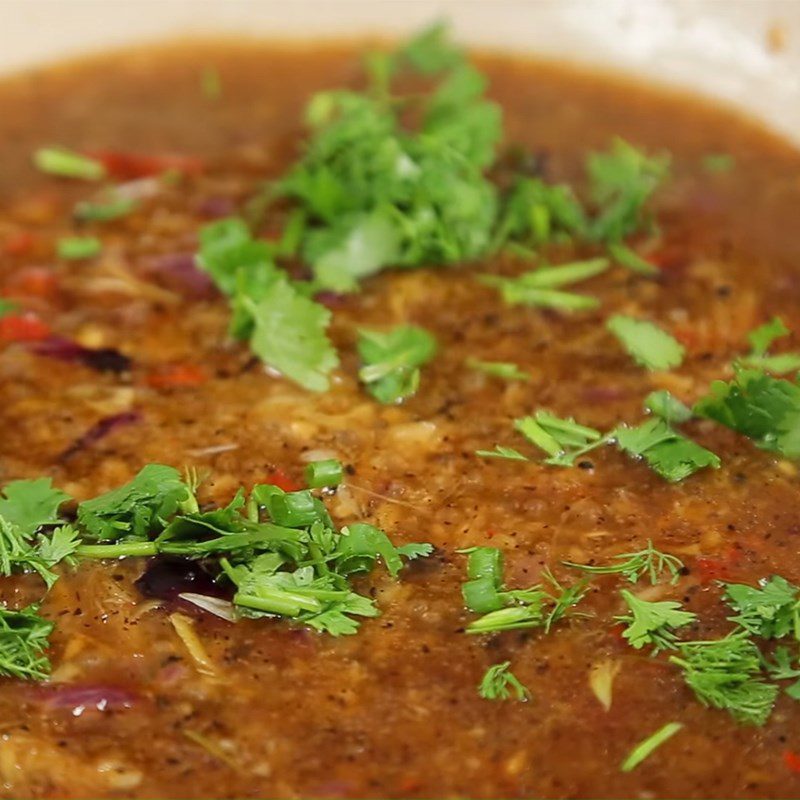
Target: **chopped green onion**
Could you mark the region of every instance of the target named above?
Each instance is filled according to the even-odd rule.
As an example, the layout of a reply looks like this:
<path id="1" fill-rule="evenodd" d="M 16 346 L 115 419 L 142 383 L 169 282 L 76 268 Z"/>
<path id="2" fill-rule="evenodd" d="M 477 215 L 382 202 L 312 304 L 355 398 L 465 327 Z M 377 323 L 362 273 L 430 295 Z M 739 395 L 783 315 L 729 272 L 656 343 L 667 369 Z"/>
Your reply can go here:
<path id="1" fill-rule="evenodd" d="M 341 483 L 343 476 L 343 468 L 341 463 L 336 459 L 326 459 L 309 463 L 305 470 L 305 476 L 307 484 L 311 488 L 334 487 Z"/>
<path id="2" fill-rule="evenodd" d="M 33 156 L 34 165 L 42 172 L 53 175 L 90 181 L 99 181 L 105 177 L 106 171 L 102 163 L 88 157 L 67 149 L 59 147 L 37 149 Z"/>
<path id="3" fill-rule="evenodd" d="M 76 205 L 73 214 L 76 219 L 82 221 L 96 221 L 100 222 L 111 221 L 125 216 L 134 210 L 138 204 L 133 198 L 120 197 L 103 202 L 82 201 Z"/>
<path id="4" fill-rule="evenodd" d="M 654 276 L 660 274 L 660 269 L 650 262 L 641 257 L 636 251 L 626 245 L 619 242 L 613 242 L 608 245 L 608 252 L 617 264 L 629 270 L 636 273 L 647 276 Z"/>
<path id="5" fill-rule="evenodd" d="M 222 93 L 222 83 L 220 74 L 216 67 L 209 65 L 204 68 L 201 77 L 201 88 L 205 97 L 210 100 L 216 100 L 220 98 Z"/>
<path id="6" fill-rule="evenodd" d="M 622 772 L 629 772 L 636 768 L 639 764 L 647 758 L 660 746 L 680 730 L 684 727 L 681 723 L 673 722 L 665 725 L 653 734 L 635 746 L 621 765 Z"/>
<path id="7" fill-rule="evenodd" d="M 100 254 L 102 250 L 102 243 L 95 237 L 67 237 L 59 240 L 57 244 L 57 254 L 59 258 L 66 260 L 78 260 L 91 258 Z"/>
<path id="8" fill-rule="evenodd" d="M 706 172 L 714 174 L 719 174 L 731 171 L 735 165 L 735 160 L 732 155 L 724 153 L 706 155 L 702 160 L 702 166 Z"/>

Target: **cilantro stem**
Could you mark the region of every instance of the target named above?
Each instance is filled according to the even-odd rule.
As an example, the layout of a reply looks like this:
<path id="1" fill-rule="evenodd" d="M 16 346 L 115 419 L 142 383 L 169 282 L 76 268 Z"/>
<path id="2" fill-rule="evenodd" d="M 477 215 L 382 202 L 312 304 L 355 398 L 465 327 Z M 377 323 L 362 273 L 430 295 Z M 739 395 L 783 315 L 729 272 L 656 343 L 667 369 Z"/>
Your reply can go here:
<path id="1" fill-rule="evenodd" d="M 93 558 L 144 557 L 158 555 L 158 544 L 152 540 L 142 542 L 132 542 L 112 544 L 81 545 L 76 549 L 75 554 L 80 557 Z"/>
<path id="2" fill-rule="evenodd" d="M 294 617 L 298 616 L 303 611 L 315 612 L 320 611 L 322 607 L 320 602 L 314 598 L 284 591 L 274 590 L 267 587 L 261 587 L 259 595 L 237 593 L 232 601 L 237 605 L 252 608 L 264 612 Z"/>

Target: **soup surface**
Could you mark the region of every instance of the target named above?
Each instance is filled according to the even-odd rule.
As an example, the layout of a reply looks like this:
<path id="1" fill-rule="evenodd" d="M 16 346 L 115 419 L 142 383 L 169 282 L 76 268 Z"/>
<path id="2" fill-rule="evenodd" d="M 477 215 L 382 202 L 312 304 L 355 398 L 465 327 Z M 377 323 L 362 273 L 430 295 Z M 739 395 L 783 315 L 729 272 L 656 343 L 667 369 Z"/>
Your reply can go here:
<path id="1" fill-rule="evenodd" d="M 529 267 L 508 253 L 459 267 L 387 271 L 364 282 L 362 292 L 325 298 L 333 313 L 330 332 L 343 360 L 328 392 L 314 394 L 264 369 L 244 344 L 228 339 L 228 302 L 196 280 L 191 263 L 201 225 L 241 210 L 262 184 L 283 174 L 303 146 L 303 106 L 320 89 L 362 85 L 361 49 L 348 45 L 295 47 L 211 42 L 123 53 L 14 78 L 0 85 L 0 291 L 50 331 L 6 339 L 0 350 L 0 480 L 46 477 L 79 501 L 117 487 L 152 462 L 209 473 L 199 492 L 202 503 L 227 504 L 237 488 L 272 479 L 302 486 L 303 465 L 323 453 L 346 464 L 345 483 L 325 500 L 336 522 L 371 521 L 397 542 L 431 542 L 435 553 L 406 566 L 399 582 L 378 571 L 358 582 L 382 610 L 353 636 L 331 637 L 282 620 L 246 619 L 232 623 L 135 584 L 149 564 L 140 558 L 64 565 L 40 612 L 57 623 L 51 638 L 52 677 L 44 683 L 0 679 L 0 782 L 7 797 L 795 797 L 800 795 L 800 704 L 782 691 L 765 726 L 740 725 L 724 711 L 702 705 L 669 659 L 632 648 L 620 635 L 621 577 L 594 577 L 577 613 L 554 626 L 471 637 L 463 631 L 476 616 L 464 608 L 465 548 L 490 545 L 504 551 L 508 586 L 537 584 L 547 567 L 568 584 L 578 579 L 561 562 L 606 564 L 615 555 L 653 545 L 685 562 L 677 584 L 653 587 L 650 600 L 674 600 L 698 615 L 684 639 L 716 638 L 732 629 L 718 580 L 755 584 L 774 573 L 800 583 L 800 498 L 796 464 L 709 420 L 690 420 L 681 430 L 723 460 L 674 485 L 613 447 L 599 448 L 573 468 L 547 466 L 511 423 L 541 407 L 602 430 L 642 421 L 642 398 L 662 388 L 691 404 L 747 350 L 747 333 L 775 316 L 800 331 L 800 154 L 743 118 L 680 96 L 573 70 L 499 56 L 476 57 L 504 114 L 505 144 L 524 147 L 546 179 L 582 182 L 584 156 L 620 136 L 644 150 L 671 152 L 671 175 L 654 202 L 661 237 L 650 255 L 661 271 L 654 280 L 616 267 L 580 286 L 602 301 L 597 309 L 571 314 L 505 303 L 497 290 L 475 279 L 478 273 L 518 274 Z M 162 158 L 183 175 L 170 180 L 132 175 L 142 200 L 134 212 L 111 222 L 76 223 L 71 209 L 98 187 L 36 172 L 30 154 L 54 142 L 81 152 L 115 151 Z M 419 390 L 401 404 L 380 405 L 358 385 L 357 329 L 407 324 L 424 326 L 439 342 L 436 357 L 422 368 Z M 648 371 L 635 364 L 603 324 L 614 312 L 649 319 L 674 335 L 687 348 L 684 364 L 674 371 Z M 527 702 L 483 700 L 476 689 L 488 667 L 506 660 L 531 694 Z M 53 336 L 125 357 L 105 370 L 54 353 Z M 632 772 L 619 766 L 635 745 L 670 721 L 684 726 Z M 56 257 L 57 240 L 86 233 L 102 240 L 102 254 L 76 261 Z M 37 577 L 2 578 L 0 594 L 16 608 L 42 596 Z M 530 379 L 510 382 L 464 366 L 466 358 L 515 363 Z M 205 666 L 190 654 L 170 618 L 177 611 L 190 620 L 207 656 Z M 477 458 L 474 452 L 500 444 L 523 451 L 530 461 Z M 605 706 L 589 679 L 599 671 L 612 679 Z M 730 169 L 708 169 L 712 154 L 729 155 Z M 268 218 L 258 233 L 272 238 L 281 225 Z M 203 72 L 219 80 L 219 90 L 201 90 Z M 780 348 L 800 345 L 795 333 Z"/>

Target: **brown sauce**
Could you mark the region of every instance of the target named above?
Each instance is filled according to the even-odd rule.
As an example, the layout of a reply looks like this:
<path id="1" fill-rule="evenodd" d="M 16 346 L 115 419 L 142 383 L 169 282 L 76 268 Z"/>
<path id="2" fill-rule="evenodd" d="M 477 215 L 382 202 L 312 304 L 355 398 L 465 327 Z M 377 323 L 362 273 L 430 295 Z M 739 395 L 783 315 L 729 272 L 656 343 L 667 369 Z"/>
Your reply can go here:
<path id="1" fill-rule="evenodd" d="M 331 392 L 316 396 L 252 366 L 246 347 L 226 340 L 228 306 L 220 297 L 192 297 L 157 274 L 164 257 L 195 252 L 197 229 L 221 209 L 238 209 L 264 180 L 282 174 L 301 142 L 303 104 L 315 90 L 357 83 L 360 59 L 352 46 L 284 47 L 209 43 L 118 54 L 8 80 L 0 86 L 0 289 L 40 315 L 55 332 L 94 347 L 114 348 L 132 359 L 130 372 L 100 372 L 7 343 L 0 351 L 0 481 L 45 475 L 79 499 L 116 487 L 150 461 L 211 470 L 202 499 L 219 502 L 279 469 L 297 480 L 309 451 L 333 451 L 353 472 L 330 505 L 338 521 L 370 519 L 398 541 L 431 541 L 437 554 L 409 569 L 400 584 L 378 575 L 368 581 L 384 613 L 351 637 L 336 639 L 268 620 L 228 623 L 188 609 L 215 669 L 213 676 L 199 672 L 168 620 L 173 608 L 146 601 L 133 585 L 144 565 L 136 560 L 66 569 L 42 609 L 57 625 L 51 654 L 57 686 L 94 687 L 107 702 L 55 702 L 47 689 L 0 680 L 0 782 L 7 797 L 792 797 L 800 795 L 800 775 L 786 766 L 784 752 L 800 752 L 800 704 L 783 695 L 764 728 L 738 726 L 726 713 L 702 707 L 674 669 L 620 642 L 610 618 L 621 612 L 613 578 L 596 580 L 581 617 L 546 635 L 536 631 L 470 638 L 460 593 L 465 561 L 455 549 L 490 544 L 505 550 L 509 584 L 527 586 L 562 560 L 599 560 L 653 543 L 683 558 L 690 570 L 672 595 L 701 616 L 695 638 L 719 636 L 730 628 L 708 565 L 748 584 L 775 573 L 800 582 L 798 470 L 720 426 L 691 421 L 686 432 L 724 458 L 724 464 L 674 486 L 612 449 L 595 452 L 587 470 L 477 459 L 472 452 L 511 440 L 511 420 L 542 406 L 602 429 L 641 418 L 641 399 L 654 388 L 668 388 L 693 401 L 746 345 L 746 332 L 777 314 L 800 331 L 800 154 L 741 116 L 681 96 L 582 72 L 498 56 L 479 58 L 505 115 L 506 137 L 544 157 L 548 179 L 577 181 L 585 153 L 619 135 L 641 147 L 671 151 L 674 177 L 657 202 L 665 243 L 662 280 L 652 283 L 617 269 L 587 284 L 603 308 L 573 318 L 504 304 L 497 293 L 472 279 L 472 272 L 515 269 L 503 258 L 468 268 L 385 273 L 334 307 L 333 335 L 343 355 Z M 75 231 L 69 209 L 92 188 L 43 176 L 30 167 L 30 152 L 52 142 L 75 148 L 185 154 L 205 159 L 205 172 L 162 187 L 134 215 L 96 229 L 105 251 L 96 262 L 57 262 L 54 241 Z M 441 346 L 416 395 L 400 407 L 378 406 L 358 387 L 355 329 L 406 322 L 426 326 Z M 602 326 L 614 312 L 645 315 L 674 333 L 687 345 L 688 360 L 676 374 L 648 373 L 634 365 Z M 475 688 L 488 665 L 508 659 L 533 696 L 527 704 L 481 700 Z M 686 728 L 632 774 L 618 769 L 631 746 L 674 719 Z M 463 367 L 468 357 L 514 362 L 533 376 L 529 383 L 503 383 Z M 589 689 L 590 668 L 607 659 L 619 667 L 608 712 Z M 205 378 L 194 385 L 167 389 L 151 376 L 175 364 L 190 365 Z M 36 589 L 26 578 L 2 581 L 2 599 L 15 605 L 33 597 Z M 99 421 L 122 413 L 132 418 L 100 440 L 73 447 Z M 200 72 L 212 63 L 220 73 L 224 92 L 213 101 L 200 92 Z M 701 165 L 708 153 L 728 153 L 736 160 L 732 171 L 711 176 Z M 25 231 L 35 242 L 21 254 L 4 245 Z"/>

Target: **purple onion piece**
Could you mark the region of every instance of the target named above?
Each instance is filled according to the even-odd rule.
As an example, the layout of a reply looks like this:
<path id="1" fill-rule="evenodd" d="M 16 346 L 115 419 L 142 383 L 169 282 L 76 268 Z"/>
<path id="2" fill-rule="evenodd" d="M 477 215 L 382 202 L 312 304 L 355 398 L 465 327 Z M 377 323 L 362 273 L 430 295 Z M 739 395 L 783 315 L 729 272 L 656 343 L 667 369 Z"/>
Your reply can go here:
<path id="1" fill-rule="evenodd" d="M 50 709 L 71 709 L 73 714 L 78 715 L 84 711 L 94 710 L 101 711 L 123 708 L 131 708 L 142 700 L 142 696 L 133 690 L 111 685 L 94 685 L 52 684 L 34 687 L 30 692 L 31 699 Z"/>
<path id="2" fill-rule="evenodd" d="M 235 201 L 232 198 L 224 196 L 212 196 L 201 199 L 196 206 L 197 213 L 201 216 L 208 219 L 217 219 L 229 216 L 235 213 L 237 209 Z"/>
<path id="3" fill-rule="evenodd" d="M 190 593 L 228 599 L 231 595 L 230 587 L 216 583 L 213 578 L 198 562 L 174 556 L 159 556 L 149 560 L 143 574 L 136 580 L 135 586 L 144 597 L 174 602 L 179 600 L 179 594 Z M 188 607 L 195 608 L 192 604 L 186 603 Z"/>
<path id="4" fill-rule="evenodd" d="M 216 296 L 216 289 L 212 280 L 207 274 L 197 267 L 193 253 L 174 253 L 152 257 L 145 262 L 143 270 L 146 275 L 160 281 L 169 288 L 191 299 L 207 299 Z"/>
<path id="5" fill-rule="evenodd" d="M 117 428 L 139 421 L 142 416 L 136 411 L 124 412 L 101 419 L 91 427 L 60 454 L 59 460 L 64 461 L 68 460 L 81 451 L 95 444 Z"/>
<path id="6" fill-rule="evenodd" d="M 132 363 L 130 358 L 112 348 L 104 348 L 94 349 L 85 347 L 70 339 L 58 336 L 51 336 L 44 340 L 33 344 L 31 349 L 36 354 L 64 361 L 79 363 L 97 371 L 120 373 L 129 371 Z"/>

